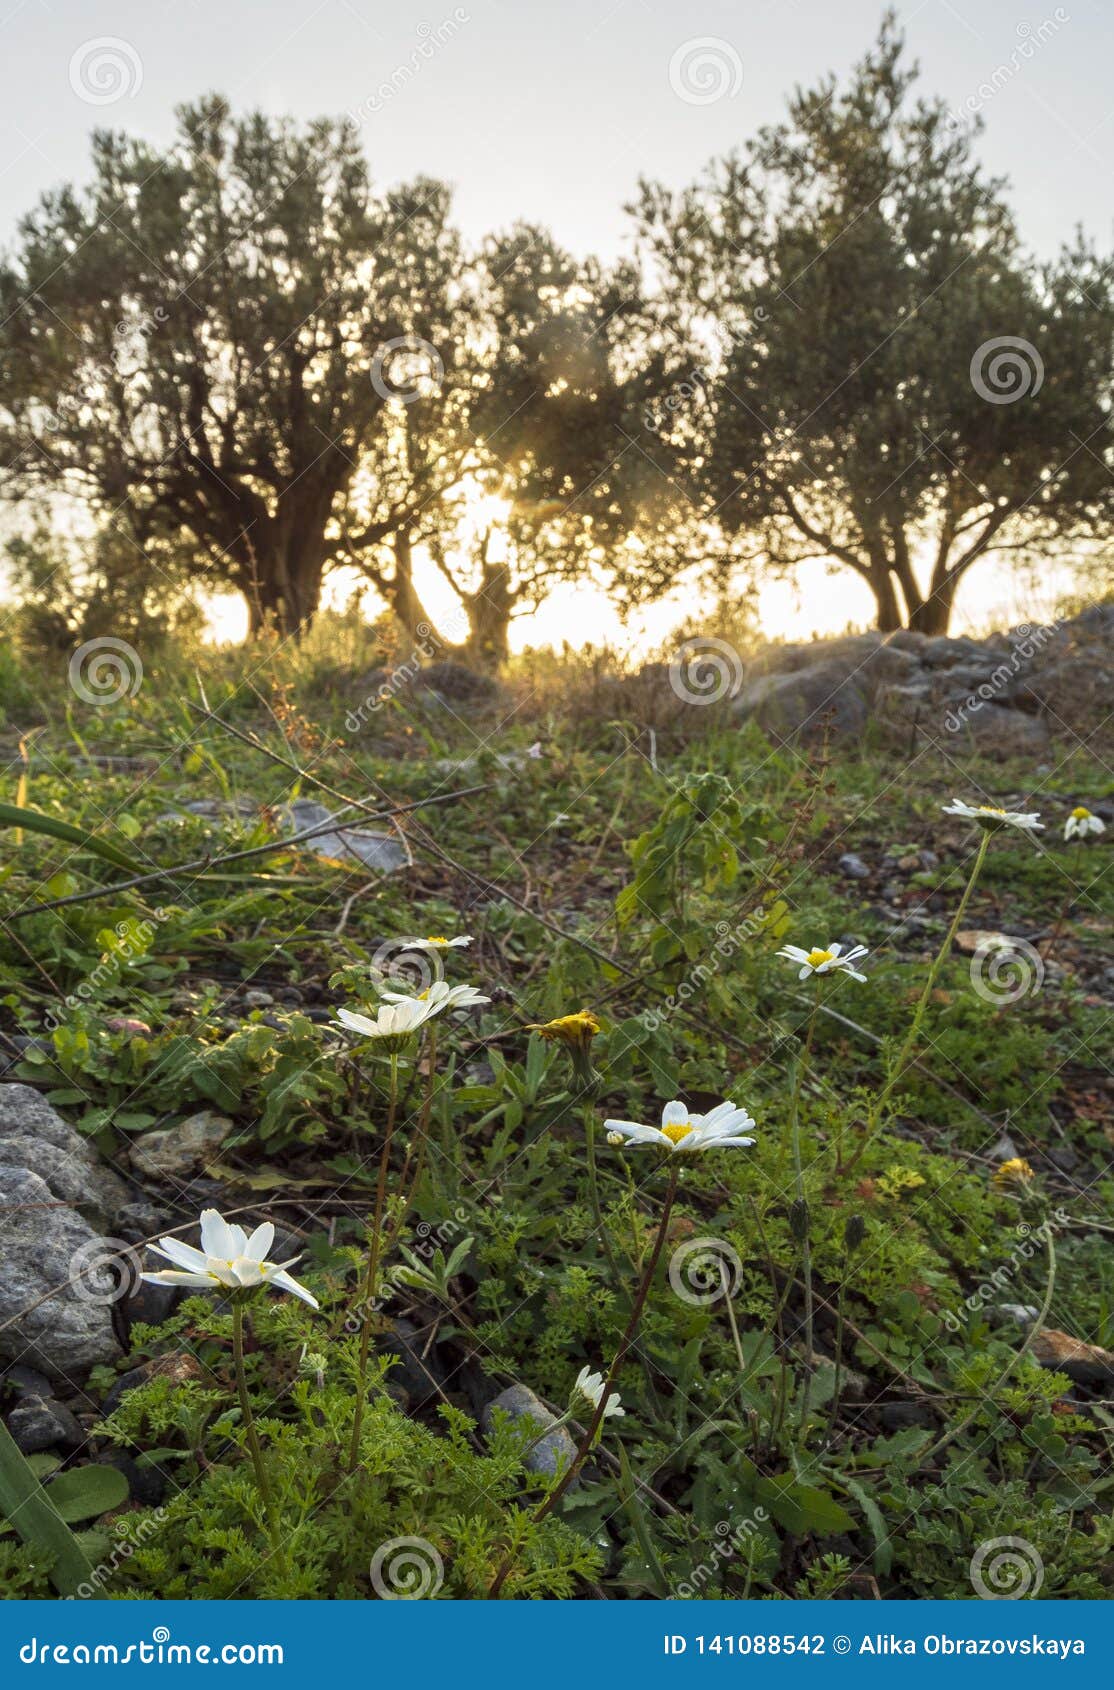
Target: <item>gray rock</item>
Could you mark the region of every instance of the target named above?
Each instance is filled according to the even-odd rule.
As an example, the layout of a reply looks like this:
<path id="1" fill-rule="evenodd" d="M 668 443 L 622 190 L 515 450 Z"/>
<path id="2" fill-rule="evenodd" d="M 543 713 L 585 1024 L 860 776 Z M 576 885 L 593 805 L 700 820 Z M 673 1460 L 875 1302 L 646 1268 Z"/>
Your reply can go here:
<path id="1" fill-rule="evenodd" d="M 734 707 L 739 714 L 753 717 L 761 728 L 777 743 L 786 743 L 800 739 L 817 739 L 826 731 L 834 740 L 860 737 L 866 726 L 868 711 L 864 692 L 855 681 L 849 680 L 842 665 L 824 663 L 783 675 L 766 675 L 747 687 Z"/>
<path id="2" fill-rule="evenodd" d="M 129 1154 L 133 1168 L 147 1177 L 180 1181 L 199 1170 L 204 1171 L 217 1156 L 225 1140 L 233 1130 L 233 1122 L 227 1117 L 207 1108 L 187 1118 L 171 1129 L 146 1133 L 132 1141 Z"/>
<path id="3" fill-rule="evenodd" d="M 115 1231 L 120 1238 L 129 1243 L 139 1243 L 155 1238 L 165 1231 L 169 1231 L 175 1222 L 169 1212 L 155 1204 L 143 1199 L 138 1199 L 123 1206 L 115 1216 Z"/>
<path id="4" fill-rule="evenodd" d="M 384 873 L 393 872 L 407 865 L 407 855 L 396 835 L 348 826 L 342 823 L 335 831 L 325 831 L 305 841 L 303 847 L 317 855 L 335 861 L 355 861 Z M 335 814 L 324 805 L 312 800 L 297 799 L 281 811 L 284 832 L 288 834 L 302 833 L 309 829 L 328 826 Z"/>
<path id="5" fill-rule="evenodd" d="M 985 651 L 977 641 L 963 637 L 938 636 L 927 639 L 920 652 L 921 661 L 930 668 L 949 667 L 965 661 L 985 661 Z"/>
<path id="6" fill-rule="evenodd" d="M 481 1414 L 481 1427 L 490 1434 L 497 1413 L 501 1412 L 513 1420 L 530 1419 L 539 1431 L 545 1432 L 526 1458 L 525 1466 L 531 1471 L 554 1476 L 567 1467 L 575 1455 L 577 1446 L 566 1428 L 555 1427 L 556 1417 L 548 1411 L 532 1391 L 522 1384 L 513 1384 L 486 1405 Z"/>
<path id="7" fill-rule="evenodd" d="M 58 1201 L 43 1178 L 23 1168 L 0 1167 L 0 1228 L 4 1240 L 0 1256 L 0 1356 L 28 1363 L 53 1378 L 69 1379 L 99 1363 L 113 1363 L 120 1353 L 111 1318 L 111 1306 L 119 1291 L 118 1277 L 105 1262 L 112 1250 L 75 1210 Z M 66 1283 L 80 1273 L 78 1285 Z"/>
<path id="8" fill-rule="evenodd" d="M 869 877 L 871 871 L 863 861 L 861 857 L 854 853 L 844 853 L 838 860 L 839 869 L 847 877 L 853 879 L 864 879 Z"/>
<path id="9" fill-rule="evenodd" d="M 99 1229 L 112 1226 L 119 1211 L 129 1202 L 130 1194 L 123 1180 L 104 1164 L 94 1146 L 65 1121 L 33 1088 L 20 1084 L 0 1084 L 0 1167 L 25 1168 L 46 1182 L 54 1198 L 74 1205 L 91 1225 Z"/>
<path id="10" fill-rule="evenodd" d="M 419 671 L 414 680 L 414 686 L 433 694 L 448 704 L 474 706 L 495 703 L 502 695 L 502 689 L 493 678 L 452 660 L 447 660 L 434 663 Z"/>
<path id="11" fill-rule="evenodd" d="M 44 1375 L 31 1368 L 16 1363 L 4 1372 L 0 1381 L 0 1388 L 20 1397 L 27 1396 L 48 1397 L 50 1393 L 50 1383 Z"/>
<path id="12" fill-rule="evenodd" d="M 1038 756 L 1049 750 L 1051 739 L 1045 720 L 998 704 L 989 704 L 978 710 L 970 712 L 965 718 L 962 731 L 954 734 L 954 740 L 962 743 L 966 737 L 967 745 L 980 755 L 996 758 Z"/>
<path id="13" fill-rule="evenodd" d="M 53 1447 L 73 1449 L 84 1443 L 85 1435 L 81 1426 L 69 1409 L 49 1397 L 44 1398 L 27 1396 L 13 1409 L 8 1420 L 8 1427 L 14 1441 L 23 1454 L 27 1455 Z"/>
<path id="14" fill-rule="evenodd" d="M 397 1358 L 387 1373 L 387 1382 L 404 1390 L 411 1407 L 420 1407 L 432 1400 L 440 1400 L 442 1390 L 447 1380 L 447 1374 L 438 1357 L 436 1344 L 429 1344 L 429 1331 L 424 1332 L 404 1318 L 395 1321 L 392 1332 L 378 1347 L 380 1352 Z"/>

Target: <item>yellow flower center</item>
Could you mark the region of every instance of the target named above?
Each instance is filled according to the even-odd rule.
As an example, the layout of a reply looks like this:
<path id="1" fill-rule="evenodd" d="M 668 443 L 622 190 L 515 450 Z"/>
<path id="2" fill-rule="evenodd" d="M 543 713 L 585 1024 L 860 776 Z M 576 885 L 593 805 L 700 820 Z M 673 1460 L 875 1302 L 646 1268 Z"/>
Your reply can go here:
<path id="1" fill-rule="evenodd" d="M 1078 806 L 1071 811 L 1072 818 L 1077 820 L 1088 819 L 1091 813 L 1085 806 Z"/>
<path id="2" fill-rule="evenodd" d="M 424 943 L 439 945 L 447 945 L 449 941 L 445 936 L 427 936 Z"/>
<path id="3" fill-rule="evenodd" d="M 986 805 L 980 805 L 978 808 L 978 813 L 999 816 L 1005 816 L 1008 812 L 1003 808 Z"/>
<path id="4" fill-rule="evenodd" d="M 808 953 L 807 964 L 814 969 L 825 963 L 834 960 L 834 953 L 829 949 L 814 948 Z"/>
<path id="5" fill-rule="evenodd" d="M 663 1126 L 662 1131 L 664 1136 L 669 1139 L 672 1144 L 676 1145 L 693 1131 L 692 1125 L 687 1121 L 682 1123 L 678 1122 Z"/>

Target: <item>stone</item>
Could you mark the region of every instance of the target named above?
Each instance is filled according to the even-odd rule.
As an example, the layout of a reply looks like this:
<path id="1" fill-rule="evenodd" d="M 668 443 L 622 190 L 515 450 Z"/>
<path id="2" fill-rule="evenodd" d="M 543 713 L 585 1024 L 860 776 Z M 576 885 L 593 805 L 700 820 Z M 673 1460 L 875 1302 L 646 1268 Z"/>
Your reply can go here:
<path id="1" fill-rule="evenodd" d="M 990 704 L 979 710 L 969 713 L 964 722 L 964 728 L 974 749 L 980 754 L 992 757 L 1036 757 L 1048 751 L 1052 740 L 1045 719 L 1005 706 Z M 964 734 L 956 734 L 955 739 L 962 741 Z"/>
<path id="2" fill-rule="evenodd" d="M 242 995 L 242 1005 L 247 1009 L 267 1008 L 273 1005 L 275 1000 L 272 994 L 260 988 L 248 988 Z"/>
<path id="3" fill-rule="evenodd" d="M 451 660 L 432 663 L 419 671 L 414 680 L 415 687 L 433 694 L 445 703 L 475 706 L 495 703 L 502 695 L 502 689 L 494 678 Z"/>
<path id="4" fill-rule="evenodd" d="M 58 1201 L 43 1178 L 23 1168 L 0 1167 L 0 1227 L 4 1241 L 0 1256 L 0 1356 L 28 1363 L 54 1379 L 68 1380 L 98 1364 L 115 1362 L 120 1353 L 111 1318 L 112 1304 L 119 1294 L 119 1277 L 107 1263 L 112 1242 L 101 1239 L 75 1210 Z M 78 1285 L 67 1282 L 80 1273 Z"/>
<path id="5" fill-rule="evenodd" d="M 14 1442 L 23 1454 L 28 1455 L 53 1447 L 76 1449 L 85 1441 L 84 1431 L 70 1410 L 50 1397 L 26 1396 L 12 1411 L 8 1419 L 8 1427 Z"/>
<path id="6" fill-rule="evenodd" d="M 820 738 L 825 732 L 833 739 L 858 738 L 864 732 L 869 714 L 864 692 L 838 664 L 823 663 L 787 674 L 764 676 L 747 686 L 734 707 L 739 715 L 752 717 L 769 737 L 778 743 Z"/>
<path id="7" fill-rule="evenodd" d="M 114 1467 L 124 1475 L 128 1482 L 131 1500 L 143 1506 L 158 1507 L 165 1501 L 171 1481 L 163 1470 L 148 1462 L 141 1464 L 131 1456 L 119 1450 L 107 1455 L 104 1459 L 106 1465 Z"/>
<path id="8" fill-rule="evenodd" d="M 536 1429 L 544 1433 L 527 1456 L 524 1464 L 528 1470 L 555 1477 L 570 1464 L 575 1455 L 577 1446 L 566 1428 L 556 1425 L 556 1418 L 527 1386 L 515 1383 L 507 1388 L 485 1406 L 481 1414 L 481 1426 L 486 1433 L 490 1433 L 500 1412 L 515 1421 L 526 1419 L 532 1422 Z"/>
<path id="9" fill-rule="evenodd" d="M 20 1364 L 15 1364 L 4 1372 L 0 1381 L 0 1388 L 17 1396 L 27 1396 L 48 1397 L 50 1393 L 50 1383 L 44 1375 Z"/>
<path id="10" fill-rule="evenodd" d="M 394 872 L 407 865 L 409 859 L 396 834 L 347 826 L 346 822 L 333 830 L 326 830 L 305 841 L 301 848 L 312 851 L 317 856 L 342 863 L 355 861 L 384 873 Z M 298 799 L 283 808 L 280 814 L 285 835 L 298 834 L 314 828 L 326 828 L 334 820 L 334 813 L 324 805 L 312 800 Z"/>
<path id="11" fill-rule="evenodd" d="M 225 1140 L 233 1129 L 233 1122 L 227 1117 L 208 1108 L 188 1117 L 172 1128 L 143 1134 L 132 1141 L 129 1152 L 133 1169 L 147 1177 L 179 1181 L 198 1170 L 204 1171 L 217 1156 Z"/>
<path id="12" fill-rule="evenodd" d="M 0 1167 L 25 1168 L 46 1183 L 55 1199 L 74 1206 L 94 1228 L 111 1227 L 121 1208 L 130 1200 L 130 1192 L 122 1179 L 106 1166 L 93 1145 L 68 1124 L 38 1092 L 24 1084 L 0 1084 Z"/>
<path id="13" fill-rule="evenodd" d="M 871 872 L 869 868 L 857 854 L 851 853 L 844 853 L 838 860 L 838 867 L 845 876 L 852 879 L 863 879 L 868 878 Z"/>
<path id="14" fill-rule="evenodd" d="M 395 1321 L 391 1334 L 378 1345 L 379 1352 L 397 1358 L 387 1373 L 387 1382 L 404 1390 L 411 1407 L 420 1407 L 432 1400 L 439 1400 L 448 1376 L 437 1358 L 436 1344 L 428 1345 L 428 1333 L 421 1331 L 411 1322 L 403 1318 Z"/>
<path id="15" fill-rule="evenodd" d="M 1076 1383 L 1097 1388 L 1109 1387 L 1114 1381 L 1114 1354 L 1100 1347 L 1075 1338 L 1057 1329 L 1044 1328 L 1034 1338 L 1030 1353 L 1042 1368 L 1065 1374 Z"/>
<path id="16" fill-rule="evenodd" d="M 174 1227 L 174 1219 L 168 1211 L 142 1198 L 122 1206 L 115 1216 L 115 1232 L 125 1242 L 136 1244 L 155 1238 Z"/>
<path id="17" fill-rule="evenodd" d="M 936 636 L 927 639 L 919 654 L 921 662 L 931 668 L 949 667 L 965 661 L 979 661 L 985 658 L 984 648 L 973 639 L 944 636 Z"/>

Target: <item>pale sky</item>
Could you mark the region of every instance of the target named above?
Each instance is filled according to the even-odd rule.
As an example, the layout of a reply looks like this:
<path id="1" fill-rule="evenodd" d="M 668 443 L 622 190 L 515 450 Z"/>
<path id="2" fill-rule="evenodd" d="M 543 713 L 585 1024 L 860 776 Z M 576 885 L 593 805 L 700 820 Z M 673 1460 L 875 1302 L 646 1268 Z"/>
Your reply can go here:
<path id="1" fill-rule="evenodd" d="M 461 226 L 475 238 L 520 216 L 543 220 L 573 252 L 618 256 L 628 240 L 621 211 L 641 172 L 676 185 L 780 115 L 787 91 L 828 71 L 845 72 L 874 39 L 884 8 L 874 0 L 765 0 L 749 6 L 713 0 L 410 0 L 0 0 L 0 244 L 43 190 L 87 176 L 89 132 L 104 124 L 165 142 L 172 134 L 174 105 L 215 89 L 240 109 L 258 107 L 301 117 L 350 113 L 359 117 L 373 175 L 382 185 L 423 172 L 452 181 Z M 1023 239 L 1050 256 L 1081 222 L 1101 246 L 1111 246 L 1110 164 L 1114 131 L 1114 86 L 1109 75 L 1114 19 L 1109 0 L 908 0 L 897 8 L 928 88 L 959 112 L 979 108 L 986 122 L 980 156 L 991 171 L 1009 176 Z M 820 579 L 806 588 L 807 608 L 795 611 L 784 589 L 770 589 L 768 614 L 780 631 L 802 632 L 801 618 L 847 621 L 858 583 L 841 574 L 838 586 Z M 976 589 L 984 611 L 993 586 L 985 574 Z"/>

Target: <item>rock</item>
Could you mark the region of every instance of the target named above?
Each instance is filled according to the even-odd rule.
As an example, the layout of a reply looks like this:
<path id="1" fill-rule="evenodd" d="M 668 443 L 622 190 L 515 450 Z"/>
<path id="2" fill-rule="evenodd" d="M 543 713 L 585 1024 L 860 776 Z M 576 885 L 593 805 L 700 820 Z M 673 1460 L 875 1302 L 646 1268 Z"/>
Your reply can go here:
<path id="1" fill-rule="evenodd" d="M 53 1447 L 75 1449 L 85 1441 L 84 1431 L 71 1411 L 50 1397 L 26 1396 L 12 1411 L 8 1420 L 8 1427 L 14 1441 L 23 1454 L 27 1455 Z"/>
<path id="2" fill-rule="evenodd" d="M 435 1399 L 439 1400 L 448 1375 L 437 1358 L 436 1345 L 428 1344 L 428 1333 L 420 1331 L 413 1323 L 404 1318 L 395 1321 L 391 1335 L 378 1344 L 379 1352 L 398 1358 L 388 1371 L 387 1382 L 404 1389 L 411 1407 L 418 1408 Z"/>
<path id="3" fill-rule="evenodd" d="M 840 870 L 846 877 L 854 879 L 864 879 L 870 876 L 870 869 L 863 861 L 861 857 L 853 853 L 844 853 L 838 860 L 838 866 Z"/>
<path id="4" fill-rule="evenodd" d="M 1013 756 L 1036 757 L 1047 751 L 1051 743 L 1049 729 L 1044 719 L 1007 706 L 992 703 L 967 713 L 963 718 L 962 729 L 955 732 L 953 739 L 961 744 L 965 741 L 979 754 L 992 757 L 1009 757 Z"/>
<path id="5" fill-rule="evenodd" d="M 554 1477 L 571 1463 L 577 1447 L 566 1427 L 556 1427 L 556 1417 L 550 1413 L 528 1387 L 514 1383 L 487 1404 L 481 1413 L 481 1427 L 489 1434 L 499 1412 L 516 1421 L 526 1418 L 545 1433 L 526 1457 L 525 1464 L 528 1470 Z"/>
<path id="6" fill-rule="evenodd" d="M 407 855 L 395 834 L 352 827 L 343 824 L 333 831 L 324 831 L 305 841 L 302 847 L 323 858 L 343 863 L 355 861 L 384 873 L 394 872 L 408 863 Z M 333 821 L 334 813 L 324 805 L 312 800 L 298 799 L 283 808 L 280 813 L 284 832 L 289 835 L 326 825 Z"/>
<path id="7" fill-rule="evenodd" d="M 121 1303 L 129 1334 L 132 1326 L 140 1322 L 149 1325 L 158 1325 L 169 1317 L 182 1292 L 180 1287 L 161 1283 L 157 1284 L 142 1280 L 136 1274 L 132 1280 L 130 1294 Z M 142 1272 L 159 1271 L 170 1268 L 172 1264 L 148 1250 L 143 1253 Z"/>
<path id="8" fill-rule="evenodd" d="M 102 1406 L 102 1414 L 106 1416 L 113 1413 L 128 1392 L 159 1376 L 166 1376 L 175 1386 L 199 1380 L 205 1375 L 201 1364 L 188 1352 L 171 1352 L 152 1359 L 140 1367 L 130 1369 L 117 1378 L 105 1396 Z"/>
<path id="9" fill-rule="evenodd" d="M 114 1362 L 120 1353 L 111 1318 L 111 1306 L 119 1293 L 119 1278 L 104 1262 L 111 1249 L 75 1210 L 59 1203 L 44 1180 L 24 1168 L 0 1167 L 0 1227 L 4 1243 L 0 1255 L 0 1356 L 27 1362 L 54 1378 L 68 1379 L 98 1364 Z M 65 1283 L 80 1272 L 78 1285 Z"/>
<path id="10" fill-rule="evenodd" d="M 19 1397 L 25 1396 L 50 1397 L 50 1383 L 44 1375 L 31 1368 L 16 1364 L 4 1371 L 0 1385 L 3 1389 Z"/>
<path id="11" fill-rule="evenodd" d="M 1029 1327 L 1039 1317 L 1039 1309 L 1034 1306 L 1009 1303 L 988 1305 L 987 1314 L 1000 1324 L 1011 1323 L 1023 1329 Z"/>
<path id="12" fill-rule="evenodd" d="M 259 988 L 250 988 L 242 994 L 242 1005 L 247 1009 L 267 1008 L 273 1005 L 275 1000 L 272 994 Z"/>
<path id="13" fill-rule="evenodd" d="M 928 637 L 919 653 L 920 661 L 929 668 L 950 667 L 965 661 L 978 661 L 986 657 L 983 648 L 978 642 L 968 638 L 956 638 L 945 636 Z"/>
<path id="14" fill-rule="evenodd" d="M 127 1243 L 141 1243 L 159 1236 L 173 1227 L 174 1221 L 170 1213 L 153 1203 L 140 1199 L 125 1205 L 117 1212 L 114 1225 L 117 1235 Z"/>
<path id="15" fill-rule="evenodd" d="M 151 1033 L 151 1027 L 145 1022 L 136 1018 L 115 1016 L 107 1019 L 105 1023 L 106 1029 L 112 1032 L 124 1033 L 134 1036 L 148 1037 Z"/>
<path id="16" fill-rule="evenodd" d="M 420 670 L 414 680 L 415 687 L 433 694 L 442 702 L 474 706 L 495 703 L 502 695 L 502 689 L 492 677 L 473 670 L 455 661 L 447 660 L 434 663 Z"/>
<path id="17" fill-rule="evenodd" d="M 207 1109 L 188 1117 L 173 1128 L 144 1134 L 132 1141 L 129 1152 L 133 1169 L 147 1177 L 180 1181 L 197 1170 L 205 1170 L 216 1157 L 225 1140 L 233 1129 L 233 1122 L 227 1117 Z"/>
<path id="18" fill-rule="evenodd" d="M 826 733 L 835 740 L 862 736 L 869 715 L 864 691 L 836 664 L 823 663 L 785 675 L 767 675 L 748 685 L 733 708 L 741 716 L 751 716 L 776 743 L 787 743 L 800 739 L 815 739 Z"/>
<path id="19" fill-rule="evenodd" d="M 1045 1328 L 1034 1337 L 1030 1353 L 1043 1368 L 1064 1373 L 1075 1382 L 1086 1386 L 1106 1387 L 1114 1382 L 1114 1353 L 1075 1338 L 1057 1329 Z"/>
<path id="20" fill-rule="evenodd" d="M 158 1507 L 165 1501 L 170 1482 L 166 1472 L 149 1462 L 141 1465 L 134 1458 L 123 1452 L 117 1451 L 105 1456 L 105 1464 L 114 1467 L 124 1475 L 128 1482 L 131 1500 L 143 1506 Z"/>
<path id="21" fill-rule="evenodd" d="M 74 1206 L 94 1228 L 111 1227 L 119 1211 L 131 1198 L 125 1182 L 104 1164 L 94 1146 L 72 1127 L 33 1088 L 20 1084 L 0 1084 L 0 1168 L 24 1168 L 45 1182 L 54 1198 Z"/>
<path id="22" fill-rule="evenodd" d="M 882 1427 L 887 1431 L 894 1432 L 921 1426 L 932 1426 L 936 1423 L 932 1405 L 913 1401 L 882 1404 L 879 1416 Z"/>

